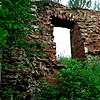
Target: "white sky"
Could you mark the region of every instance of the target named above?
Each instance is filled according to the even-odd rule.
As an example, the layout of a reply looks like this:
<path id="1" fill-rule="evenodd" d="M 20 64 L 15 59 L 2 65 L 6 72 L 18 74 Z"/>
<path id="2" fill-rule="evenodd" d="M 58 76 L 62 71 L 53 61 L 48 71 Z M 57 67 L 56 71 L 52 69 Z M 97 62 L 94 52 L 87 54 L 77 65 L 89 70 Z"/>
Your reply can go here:
<path id="1" fill-rule="evenodd" d="M 54 27 L 54 33 L 53 31 L 54 37 L 54 42 L 56 42 L 56 56 L 59 57 L 57 56 L 66 57 L 70 58 L 71 56 L 71 51 L 70 38 L 70 29 L 57 27 Z"/>
<path id="2" fill-rule="evenodd" d="M 61 0 L 61 4 L 65 5 L 65 7 L 67 3 L 66 2 L 70 1 L 68 0 Z"/>
<path id="3" fill-rule="evenodd" d="M 61 0 L 61 5 L 62 3 L 65 7 L 66 6 L 69 0 Z M 98 3 L 100 3 L 100 0 L 91 0 L 92 4 L 92 9 L 94 6 L 95 1 Z M 87 0 L 87 1 L 88 1 L 89 0 Z"/>
<path id="4" fill-rule="evenodd" d="M 61 0 L 61 4 L 65 5 L 66 7 L 66 5 L 69 0 Z M 93 4 L 95 1 L 95 0 L 90 0 L 92 1 Z M 96 0 L 98 3 L 99 1 L 100 0 Z"/>

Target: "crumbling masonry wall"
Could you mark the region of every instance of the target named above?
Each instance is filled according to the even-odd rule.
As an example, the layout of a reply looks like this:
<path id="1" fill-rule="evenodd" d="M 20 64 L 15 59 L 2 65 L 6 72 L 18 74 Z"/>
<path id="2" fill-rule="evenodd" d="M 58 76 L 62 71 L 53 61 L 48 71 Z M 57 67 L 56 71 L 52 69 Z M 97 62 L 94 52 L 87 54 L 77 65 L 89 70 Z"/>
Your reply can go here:
<path id="1" fill-rule="evenodd" d="M 37 80 L 43 75 L 45 75 L 53 72 L 54 70 L 54 68 L 53 68 L 56 64 L 56 55 L 55 57 L 56 51 L 56 44 L 53 42 L 54 38 L 53 33 L 53 29 L 55 26 L 58 27 L 65 27 L 71 29 L 71 33 L 70 31 L 71 37 L 71 44 L 72 58 L 83 58 L 89 55 L 96 56 L 94 55 L 99 55 L 100 51 L 100 12 L 95 11 L 91 10 L 84 10 L 80 9 L 78 10 L 74 10 L 67 8 L 60 4 L 55 3 L 43 4 L 38 2 L 38 3 L 34 4 L 37 6 L 37 10 L 30 13 L 35 13 L 36 19 L 35 21 L 31 21 L 32 26 L 36 28 L 41 28 L 41 30 L 40 31 L 32 30 L 32 34 L 30 36 L 30 41 L 39 41 L 44 43 L 48 45 L 47 47 L 40 47 L 47 53 L 43 55 L 47 56 L 44 58 L 33 57 L 33 61 L 28 61 L 28 59 L 23 59 L 24 54 L 21 54 L 21 56 L 14 56 L 16 62 L 12 62 L 15 64 L 19 65 L 24 63 L 28 65 L 29 65 L 31 70 L 23 69 L 25 70 L 17 69 L 3 69 L 2 72 L 2 85 L 3 87 L 7 86 L 12 87 L 17 91 L 19 91 L 25 94 L 26 97 L 25 98 L 33 95 L 34 88 L 37 84 L 36 80 Z M 4 56 L 7 56 L 7 54 L 4 54 Z M 19 63 L 18 61 L 17 59 L 19 59 Z M 16 50 L 19 51 L 21 50 Z M 4 60 L 7 61 L 9 60 Z"/>
<path id="2" fill-rule="evenodd" d="M 82 10 L 83 9 L 75 10 L 69 9 L 63 6 L 64 5 L 56 4 L 53 5 L 49 4 L 44 7 L 46 8 L 42 8 L 41 3 L 37 8 L 37 14 L 36 12 L 37 19 L 35 24 L 37 25 L 35 26 L 42 27 L 43 29 L 41 38 L 39 37 L 40 40 L 45 43 L 49 45 L 49 48 L 45 48 L 47 51 L 49 55 L 46 55 L 49 57 L 49 61 L 53 62 L 52 63 L 52 64 L 56 63 L 56 59 L 55 55 L 56 51 L 55 52 L 56 47 L 54 42 L 53 41 L 54 37 L 53 36 L 53 30 L 54 26 L 59 27 L 65 27 L 71 29 L 71 44 L 72 54 L 72 58 L 82 58 L 88 56 L 89 54 L 92 55 L 98 55 L 100 51 L 100 47 L 99 49 L 100 43 L 100 33 L 99 35 L 100 29 L 99 30 L 100 24 L 100 13 L 99 11 L 87 10 L 88 9 Z M 36 35 L 36 33 L 34 32 L 32 33 Z M 41 5 L 41 9 L 40 7 Z M 48 51 L 49 49 L 49 53 Z M 44 10 L 41 10 L 42 9 Z"/>

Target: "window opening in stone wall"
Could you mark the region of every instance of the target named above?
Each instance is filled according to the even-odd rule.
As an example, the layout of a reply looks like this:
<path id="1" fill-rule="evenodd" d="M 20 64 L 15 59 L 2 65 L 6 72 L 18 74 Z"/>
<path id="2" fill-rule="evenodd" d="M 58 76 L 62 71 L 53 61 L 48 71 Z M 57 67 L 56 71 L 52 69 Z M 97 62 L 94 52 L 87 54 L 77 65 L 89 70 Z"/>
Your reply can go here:
<path id="1" fill-rule="evenodd" d="M 71 46 L 70 33 L 70 29 L 61 27 L 54 27 L 53 36 L 54 34 L 54 41 L 56 44 L 56 56 L 57 58 L 61 57 L 65 57 L 70 58 L 71 56 Z"/>
<path id="2" fill-rule="evenodd" d="M 51 22 L 54 25 L 54 31 L 53 34 L 54 34 L 54 41 L 56 41 L 56 56 L 57 56 L 57 59 L 60 55 L 62 58 L 63 56 L 66 57 L 67 56 L 68 58 L 72 57 L 74 55 L 72 54 L 72 31 L 73 31 L 74 25 L 76 23 L 74 22 L 75 21 L 68 18 L 64 18 L 64 19 L 56 16 L 51 16 Z M 67 38 L 65 39 L 66 41 L 65 43 L 64 42 L 61 43 L 64 45 L 64 48 L 62 46 L 60 50 L 62 50 L 61 52 L 57 49 L 60 48 L 60 47 L 57 46 L 60 45 L 59 42 L 57 43 L 56 39 L 57 37 L 60 37 L 60 39 L 57 40 L 60 41 L 64 40 L 64 39 L 61 40 L 61 37 Z M 69 54 L 66 53 L 66 54 L 63 54 L 63 53 L 65 53 L 65 52 L 69 52 Z M 65 32 L 62 31 L 66 30 Z M 69 30 L 69 32 L 67 32 Z M 63 34 L 65 34 L 64 36 Z M 66 48 L 65 50 L 64 48 Z M 63 52 L 62 54 L 61 52 Z M 60 35 L 62 35 L 60 36 Z M 58 36 L 56 37 L 56 36 Z M 69 50 L 67 51 L 67 50 Z M 56 31 L 57 30 L 57 31 Z M 58 33 L 59 32 L 59 33 Z M 57 35 L 56 35 L 57 34 Z M 56 36 L 55 35 L 56 35 Z M 70 35 L 71 35 L 71 36 Z M 67 47 L 67 48 L 66 48 Z M 63 50 L 64 49 L 64 50 Z"/>

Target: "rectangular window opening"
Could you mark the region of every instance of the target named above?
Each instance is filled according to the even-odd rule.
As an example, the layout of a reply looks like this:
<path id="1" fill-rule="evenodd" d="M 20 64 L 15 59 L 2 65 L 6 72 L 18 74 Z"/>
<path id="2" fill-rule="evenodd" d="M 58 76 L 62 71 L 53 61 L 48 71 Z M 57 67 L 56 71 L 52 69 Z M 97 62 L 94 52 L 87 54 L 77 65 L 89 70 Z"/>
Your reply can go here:
<path id="1" fill-rule="evenodd" d="M 54 27 L 53 36 L 54 34 L 54 41 L 56 44 L 56 55 L 57 59 L 61 58 L 62 57 L 71 58 L 71 44 L 70 33 L 70 29 L 59 27 Z"/>

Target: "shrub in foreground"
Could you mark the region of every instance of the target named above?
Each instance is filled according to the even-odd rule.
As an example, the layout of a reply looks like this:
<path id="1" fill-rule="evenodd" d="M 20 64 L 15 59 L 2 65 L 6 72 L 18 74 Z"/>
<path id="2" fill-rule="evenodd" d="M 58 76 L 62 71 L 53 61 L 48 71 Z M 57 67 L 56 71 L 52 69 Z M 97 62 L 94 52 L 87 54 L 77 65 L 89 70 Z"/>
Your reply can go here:
<path id="1" fill-rule="evenodd" d="M 40 92 L 42 99 L 43 100 L 100 100 L 100 69 L 98 66 L 99 66 L 99 62 L 94 60 L 89 61 L 81 63 L 81 62 L 74 59 L 66 59 L 66 67 L 65 69 L 61 69 L 57 74 L 56 72 L 56 75 L 50 77 L 50 76 L 47 77 L 40 82 L 42 82 L 40 88 L 41 88 L 41 92 Z M 94 67 L 95 65 L 95 69 Z"/>

